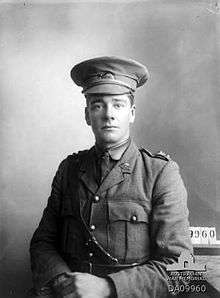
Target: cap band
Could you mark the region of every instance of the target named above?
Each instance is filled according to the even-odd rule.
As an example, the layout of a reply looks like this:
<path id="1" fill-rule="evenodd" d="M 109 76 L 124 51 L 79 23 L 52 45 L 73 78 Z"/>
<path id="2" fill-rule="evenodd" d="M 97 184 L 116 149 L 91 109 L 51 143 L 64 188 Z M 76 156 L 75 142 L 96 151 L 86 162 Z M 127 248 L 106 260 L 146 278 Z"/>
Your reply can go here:
<path id="1" fill-rule="evenodd" d="M 106 80 L 105 81 L 99 82 L 94 82 L 89 86 L 87 86 L 87 87 L 83 89 L 82 93 L 86 93 L 87 91 L 95 86 L 102 85 L 107 85 L 105 84 L 112 85 L 116 85 L 124 87 L 128 89 L 133 92 L 135 92 L 135 88 L 131 88 L 131 86 L 121 81 L 115 81 L 117 80 L 112 81 Z"/>
<path id="2" fill-rule="evenodd" d="M 90 77 L 83 85 L 83 89 L 82 93 L 84 93 L 91 88 L 98 85 L 102 85 L 106 84 L 117 85 L 128 88 L 130 90 L 134 92 L 135 92 L 137 85 L 137 80 L 130 76 L 124 75 L 113 74 L 109 72 L 104 72 L 106 73 L 98 73 Z M 119 81 L 118 77 L 120 77 L 120 79 Z M 123 80 L 120 80 L 122 79 L 123 77 Z"/>

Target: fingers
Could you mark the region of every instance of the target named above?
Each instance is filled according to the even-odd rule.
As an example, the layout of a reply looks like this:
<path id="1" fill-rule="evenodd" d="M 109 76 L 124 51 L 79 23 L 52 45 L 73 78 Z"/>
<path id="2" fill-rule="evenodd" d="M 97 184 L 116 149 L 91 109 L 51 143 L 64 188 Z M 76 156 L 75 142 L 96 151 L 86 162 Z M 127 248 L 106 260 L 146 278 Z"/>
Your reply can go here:
<path id="1" fill-rule="evenodd" d="M 61 297 L 65 298 L 80 298 L 82 297 L 75 292 L 64 296 Z"/>
<path id="2" fill-rule="evenodd" d="M 75 276 L 72 275 L 68 277 L 69 278 L 65 280 L 60 283 L 54 287 L 54 292 L 55 290 L 56 297 L 74 298 L 78 298 L 79 297 L 75 295 L 76 291 L 75 280 Z"/>
<path id="3" fill-rule="evenodd" d="M 71 278 L 74 282 L 74 286 L 72 289 L 73 291 L 72 296 L 67 297 L 70 298 L 100 298 L 107 297 L 110 295 L 111 291 L 110 285 L 108 281 L 106 279 L 97 277 L 97 276 L 86 273 L 76 272 L 74 273 L 68 273 L 70 280 Z"/>

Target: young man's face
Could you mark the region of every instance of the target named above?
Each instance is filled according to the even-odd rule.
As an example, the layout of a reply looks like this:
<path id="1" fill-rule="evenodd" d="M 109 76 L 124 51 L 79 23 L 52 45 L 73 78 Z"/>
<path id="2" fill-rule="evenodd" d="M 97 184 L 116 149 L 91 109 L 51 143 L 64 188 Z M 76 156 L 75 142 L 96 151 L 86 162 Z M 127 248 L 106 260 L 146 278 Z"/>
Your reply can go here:
<path id="1" fill-rule="evenodd" d="M 130 100 L 127 94 L 119 95 L 101 95 L 90 95 L 87 101 L 87 106 L 85 110 L 85 116 L 87 124 L 91 126 L 97 143 L 101 146 L 108 146 L 115 145 L 121 142 L 129 137 L 129 124 L 134 122 L 135 116 L 135 106 L 130 104 Z"/>

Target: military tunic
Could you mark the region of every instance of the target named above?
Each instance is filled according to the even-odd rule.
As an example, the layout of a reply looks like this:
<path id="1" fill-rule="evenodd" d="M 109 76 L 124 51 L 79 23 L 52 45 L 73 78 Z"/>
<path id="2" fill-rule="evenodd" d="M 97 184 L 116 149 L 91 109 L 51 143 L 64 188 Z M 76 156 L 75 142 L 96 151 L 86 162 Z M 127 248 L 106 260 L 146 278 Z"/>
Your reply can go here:
<path id="1" fill-rule="evenodd" d="M 40 223 L 32 238 L 30 250 L 34 284 L 36 289 L 40 288 L 57 275 L 66 272 L 74 271 L 89 272 L 98 276 L 110 278 L 114 283 L 118 298 L 129 297 L 143 298 L 162 297 L 168 296 L 168 285 L 166 265 L 176 261 L 182 251 L 193 251 L 189 235 L 188 211 L 187 206 L 187 193 L 176 163 L 162 156 L 152 155 L 147 151 L 138 149 L 132 141 L 120 159 L 99 186 L 94 176 L 95 166 L 95 148 L 68 157 L 61 163 L 53 180 L 51 194 Z M 89 215 L 86 220 L 85 216 L 89 209 Z"/>

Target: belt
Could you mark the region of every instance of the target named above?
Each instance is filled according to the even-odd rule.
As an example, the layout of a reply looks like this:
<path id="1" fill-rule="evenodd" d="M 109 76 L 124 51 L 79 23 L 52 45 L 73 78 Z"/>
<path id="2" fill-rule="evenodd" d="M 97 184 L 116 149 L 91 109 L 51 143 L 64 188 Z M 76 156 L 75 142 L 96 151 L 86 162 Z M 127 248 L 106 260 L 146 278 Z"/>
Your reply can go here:
<path id="1" fill-rule="evenodd" d="M 146 260 L 142 262 L 136 262 L 129 264 L 102 264 L 94 263 L 87 261 L 82 261 L 81 264 L 81 270 L 82 272 L 86 272 L 91 274 L 100 275 L 104 275 L 119 271 L 125 269 L 135 267 L 143 264 L 146 263 Z"/>

